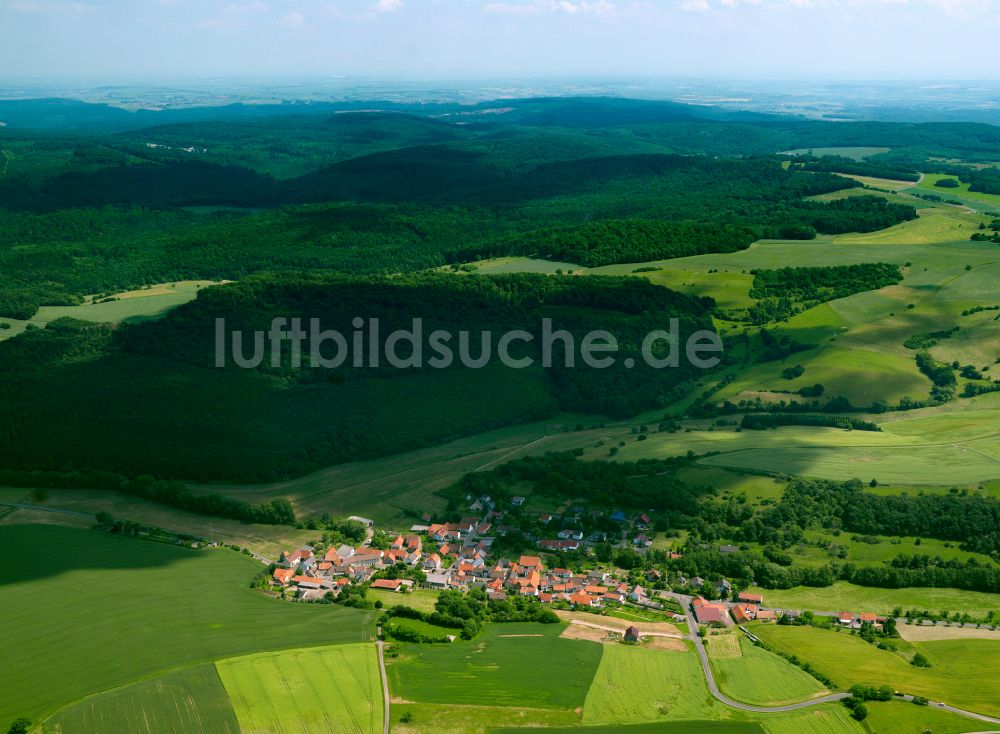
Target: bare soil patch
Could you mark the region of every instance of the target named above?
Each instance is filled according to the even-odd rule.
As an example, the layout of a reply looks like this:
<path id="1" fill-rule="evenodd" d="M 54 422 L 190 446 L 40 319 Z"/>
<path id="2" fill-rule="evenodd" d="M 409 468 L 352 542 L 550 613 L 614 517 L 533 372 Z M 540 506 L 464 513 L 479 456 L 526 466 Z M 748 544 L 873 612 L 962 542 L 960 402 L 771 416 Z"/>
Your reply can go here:
<path id="1" fill-rule="evenodd" d="M 986 628 L 964 627 L 948 627 L 940 625 L 912 625 L 900 624 L 897 628 L 902 638 L 906 640 L 915 642 L 962 639 L 987 639 L 1000 640 L 1000 630 L 991 630 Z"/>
<path id="2" fill-rule="evenodd" d="M 680 629 L 671 623 L 661 622 L 650 622 L 626 620 L 615 617 L 590 614 L 583 612 L 574 612 L 559 610 L 555 612 L 562 620 L 570 622 L 577 622 L 611 628 L 622 632 L 633 625 L 642 633 L 661 633 L 681 635 Z"/>

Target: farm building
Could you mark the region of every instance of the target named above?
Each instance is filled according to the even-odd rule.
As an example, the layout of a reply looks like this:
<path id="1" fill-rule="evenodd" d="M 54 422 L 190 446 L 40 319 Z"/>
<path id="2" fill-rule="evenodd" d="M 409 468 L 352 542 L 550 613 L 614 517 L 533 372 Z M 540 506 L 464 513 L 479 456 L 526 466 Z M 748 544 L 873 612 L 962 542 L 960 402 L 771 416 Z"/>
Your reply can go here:
<path id="1" fill-rule="evenodd" d="M 399 579 L 377 579 L 371 583 L 371 588 L 376 589 L 380 589 L 397 592 L 403 591 L 413 585 L 413 582 L 409 580 Z"/>
<path id="2" fill-rule="evenodd" d="M 291 569 L 279 569 L 274 570 L 273 577 L 276 582 L 282 585 L 287 585 L 290 581 L 295 572 Z"/>
<path id="3" fill-rule="evenodd" d="M 696 619 L 699 624 L 727 624 L 729 611 L 725 604 L 710 602 L 701 597 L 697 597 L 693 600 L 692 605 Z"/>
<path id="4" fill-rule="evenodd" d="M 624 636 L 625 641 L 638 642 L 640 638 L 640 633 L 637 627 L 633 626 L 629 626 L 625 631 Z"/>

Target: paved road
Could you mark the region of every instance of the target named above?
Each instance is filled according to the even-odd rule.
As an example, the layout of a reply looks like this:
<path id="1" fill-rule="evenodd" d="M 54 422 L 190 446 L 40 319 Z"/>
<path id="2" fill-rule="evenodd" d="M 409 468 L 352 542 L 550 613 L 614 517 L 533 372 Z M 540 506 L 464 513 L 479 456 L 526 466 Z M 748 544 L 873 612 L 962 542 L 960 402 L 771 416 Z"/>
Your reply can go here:
<path id="1" fill-rule="evenodd" d="M 390 699 L 384 660 L 384 642 L 380 639 L 376 642 L 378 652 L 380 672 L 383 693 L 384 707 L 384 734 L 389 734 L 390 728 Z"/>

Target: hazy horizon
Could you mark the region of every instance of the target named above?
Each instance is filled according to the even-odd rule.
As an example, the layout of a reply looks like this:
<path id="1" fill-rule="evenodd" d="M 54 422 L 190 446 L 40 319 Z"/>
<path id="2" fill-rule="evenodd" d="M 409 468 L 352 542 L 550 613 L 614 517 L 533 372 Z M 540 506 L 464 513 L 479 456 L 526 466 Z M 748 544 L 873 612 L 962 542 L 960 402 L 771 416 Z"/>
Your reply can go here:
<path id="1" fill-rule="evenodd" d="M 0 2 L 0 24 L 6 32 L 0 56 L 5 82 L 74 80 L 177 81 L 236 78 L 343 77 L 413 81 L 575 78 L 579 79 L 672 78 L 788 80 L 977 80 L 994 78 L 1000 57 L 994 37 L 1000 25 L 992 0 L 513 0 L 506 2 L 479 0 L 140 0 L 8 0 Z M 975 50 L 976 66 L 968 65 L 969 50 Z"/>

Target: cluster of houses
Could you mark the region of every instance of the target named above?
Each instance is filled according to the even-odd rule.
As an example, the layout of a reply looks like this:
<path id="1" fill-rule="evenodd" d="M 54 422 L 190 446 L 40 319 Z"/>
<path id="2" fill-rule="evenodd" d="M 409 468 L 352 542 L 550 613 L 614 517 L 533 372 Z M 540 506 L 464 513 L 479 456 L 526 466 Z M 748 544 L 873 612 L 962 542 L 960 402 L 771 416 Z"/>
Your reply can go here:
<path id="1" fill-rule="evenodd" d="M 659 609 L 663 605 L 642 586 L 628 584 L 599 569 L 576 573 L 566 568 L 546 568 L 538 555 L 522 555 L 517 559 L 490 560 L 493 538 L 490 521 L 467 516 L 456 523 L 414 525 L 407 534 L 397 535 L 389 550 L 343 545 L 320 554 L 308 547 L 282 554 L 273 575 L 273 583 L 280 588 L 295 588 L 300 599 L 318 599 L 347 585 L 371 582 L 371 588 L 405 592 L 414 585 L 410 579 L 371 579 L 378 571 L 401 563 L 421 569 L 425 575 L 424 587 L 465 591 L 471 588 L 483 588 L 491 599 L 506 599 L 508 595 L 537 597 L 543 603 L 562 601 L 577 607 L 598 608 L 608 603 L 633 603 Z M 580 537 L 561 537 L 551 542 L 569 545 L 580 541 Z M 542 543 L 542 548 L 555 549 L 551 544 Z"/>
<path id="2" fill-rule="evenodd" d="M 471 586 L 483 587 L 490 599 L 504 600 L 510 595 L 537 597 L 541 603 L 564 602 L 579 608 L 599 608 L 607 604 L 631 603 L 661 610 L 662 604 L 644 588 L 615 578 L 605 571 L 598 569 L 575 573 L 567 568 L 546 568 L 539 556 L 522 555 L 516 560 L 501 559 L 472 568 L 459 568 L 458 572 L 443 580 L 446 585 L 441 588 L 467 589 Z"/>
<path id="3" fill-rule="evenodd" d="M 402 563 L 420 568 L 426 572 L 433 572 L 441 567 L 443 558 L 437 553 L 424 554 L 422 537 L 414 533 L 397 536 L 388 550 L 377 549 L 366 546 L 357 547 L 346 545 L 328 549 L 320 557 L 310 546 L 291 552 L 282 553 L 272 577 L 275 584 L 283 588 L 295 588 L 300 598 L 307 600 L 317 599 L 329 592 L 338 593 L 343 586 L 368 582 L 380 570 Z M 395 591 L 404 591 L 414 585 L 410 579 L 376 579 L 370 586 Z"/>

